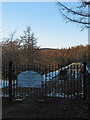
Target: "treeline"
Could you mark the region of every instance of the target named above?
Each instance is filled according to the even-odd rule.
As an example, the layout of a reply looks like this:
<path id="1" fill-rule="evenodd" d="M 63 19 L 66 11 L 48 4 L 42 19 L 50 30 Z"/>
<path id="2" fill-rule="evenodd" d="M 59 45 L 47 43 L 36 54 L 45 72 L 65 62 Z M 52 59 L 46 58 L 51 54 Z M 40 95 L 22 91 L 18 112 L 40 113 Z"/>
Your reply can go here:
<path id="1" fill-rule="evenodd" d="M 73 62 L 81 62 L 88 61 L 86 62 L 90 61 L 89 57 L 90 53 L 89 51 L 90 47 L 90 45 L 84 46 L 78 46 L 67 49 L 46 49 L 34 48 L 32 53 L 32 50 L 29 49 L 29 50 L 23 47 L 20 48 L 17 43 L 16 41 L 12 41 L 14 42 L 9 42 L 4 44 L 2 48 L 2 58 L 3 64 L 7 64 L 11 61 L 15 64 L 21 64 L 25 65 L 32 64 L 49 65 L 56 65 L 58 64 L 62 66 L 68 64 L 72 63 Z M 32 55 L 32 58 L 31 56 Z"/>
<path id="2" fill-rule="evenodd" d="M 90 45 L 83 46 L 81 45 L 79 46 L 77 46 L 66 49 L 67 48 L 59 49 L 43 49 L 39 50 L 41 63 L 52 64 L 56 64 L 54 65 L 60 64 L 58 65 L 64 66 L 74 62 L 82 62 L 82 63 L 86 61 L 87 62 L 89 62 L 90 60 L 89 55 L 90 57 Z"/>
<path id="3" fill-rule="evenodd" d="M 31 64 L 46 65 L 58 65 L 58 64 L 62 66 L 69 64 L 73 62 L 79 62 L 90 61 L 90 57 L 89 59 L 90 53 L 90 45 L 82 46 L 83 45 L 73 47 L 66 49 L 67 48 L 59 49 L 42 49 L 38 46 L 37 45 L 37 39 L 35 37 L 34 33 L 31 32 L 31 28 L 28 26 L 24 32 L 22 36 L 20 36 L 20 39 L 14 39 L 14 34 L 10 34 L 12 35 L 2 43 L 2 61 L 3 65 L 6 64 L 8 64 L 11 60 L 13 63 L 14 64 L 18 64 L 27 65 Z"/>

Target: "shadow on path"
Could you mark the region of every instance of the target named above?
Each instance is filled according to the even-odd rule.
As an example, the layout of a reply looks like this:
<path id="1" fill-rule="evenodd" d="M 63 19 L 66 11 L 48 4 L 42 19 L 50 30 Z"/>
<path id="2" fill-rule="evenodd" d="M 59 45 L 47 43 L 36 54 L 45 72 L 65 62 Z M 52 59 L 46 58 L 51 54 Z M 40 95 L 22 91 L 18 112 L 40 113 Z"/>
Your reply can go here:
<path id="1" fill-rule="evenodd" d="M 17 101 L 19 102 L 13 102 L 11 103 L 7 100 L 3 100 L 2 112 L 2 116 L 3 120 L 5 118 L 82 118 L 87 119 L 88 117 L 88 106 L 86 102 L 85 101 L 63 100 L 56 100 L 50 101 L 52 100 L 42 101 L 36 101 L 24 100 L 23 102 Z"/>

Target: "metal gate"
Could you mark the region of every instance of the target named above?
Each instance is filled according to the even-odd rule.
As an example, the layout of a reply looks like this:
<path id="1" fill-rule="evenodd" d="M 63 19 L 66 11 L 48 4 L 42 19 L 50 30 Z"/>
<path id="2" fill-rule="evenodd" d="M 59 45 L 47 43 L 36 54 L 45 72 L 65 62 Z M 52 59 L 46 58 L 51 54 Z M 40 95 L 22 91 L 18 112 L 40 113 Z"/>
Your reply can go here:
<path id="1" fill-rule="evenodd" d="M 76 63 L 71 64 L 65 67 L 61 67 L 58 65 L 43 66 L 41 65 L 13 65 L 11 61 L 9 64 L 9 66 L 3 66 L 2 82 L 3 86 L 2 90 L 3 92 L 3 97 L 8 97 L 11 99 L 9 100 L 18 99 L 27 99 L 40 100 L 44 100 L 48 98 L 54 99 L 52 98 L 65 99 L 73 99 L 78 98 L 82 99 L 82 98 L 86 99 L 86 64 Z M 18 75 L 19 75 L 26 71 L 32 71 L 38 73 L 42 78 L 41 82 L 39 87 L 32 86 L 27 87 L 23 85 L 24 86 L 19 86 L 19 82 Z M 32 81 L 32 79 L 29 80 Z M 39 81 L 39 79 L 36 80 Z M 24 83 L 25 85 L 25 82 Z"/>

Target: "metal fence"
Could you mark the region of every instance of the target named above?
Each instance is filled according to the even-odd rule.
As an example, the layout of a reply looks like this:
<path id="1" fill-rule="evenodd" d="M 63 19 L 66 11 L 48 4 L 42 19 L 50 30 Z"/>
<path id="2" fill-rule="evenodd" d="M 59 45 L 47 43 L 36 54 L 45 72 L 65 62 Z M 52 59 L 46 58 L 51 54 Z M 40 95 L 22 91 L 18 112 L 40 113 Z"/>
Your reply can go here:
<path id="1" fill-rule="evenodd" d="M 73 99 L 78 98 L 82 99 L 82 98 L 86 99 L 86 64 L 81 65 L 83 64 L 80 63 L 76 64 L 75 63 L 67 66 L 65 67 L 61 67 L 58 65 L 43 66 L 41 65 L 13 65 L 11 61 L 10 64 L 2 67 L 3 68 L 2 81 L 2 85 L 3 97 L 8 97 L 11 99 L 9 100 L 18 99 L 39 99 L 37 100 L 51 98 L 51 99 L 55 98 L 62 99 Z M 20 82 L 18 76 L 23 74 L 26 71 L 33 71 L 37 74 L 35 75 L 40 75 L 42 79 L 38 84 L 39 84 L 39 87 L 32 86 L 33 81 L 33 79 L 36 84 L 39 80 L 38 76 L 33 76 L 33 78 L 28 78 L 29 83 L 27 84 L 30 86 L 25 86 L 26 83 L 27 82 L 26 77 L 24 81 L 24 79 L 25 78 L 20 79 L 22 80 L 21 87 L 19 84 Z M 25 81 L 26 80 L 26 82 Z"/>

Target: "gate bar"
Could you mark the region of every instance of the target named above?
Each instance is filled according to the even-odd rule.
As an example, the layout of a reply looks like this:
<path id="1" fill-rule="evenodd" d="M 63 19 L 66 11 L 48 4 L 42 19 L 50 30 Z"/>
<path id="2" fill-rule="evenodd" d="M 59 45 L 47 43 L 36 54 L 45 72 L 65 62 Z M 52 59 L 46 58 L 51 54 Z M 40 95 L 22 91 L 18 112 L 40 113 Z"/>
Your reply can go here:
<path id="1" fill-rule="evenodd" d="M 9 65 L 9 72 L 8 70 L 9 74 L 8 72 L 9 76 L 9 100 L 12 101 L 12 62 L 10 62 Z"/>
<path id="2" fill-rule="evenodd" d="M 84 100 L 86 100 L 86 67 L 87 63 L 85 62 L 83 63 L 84 67 L 84 78 L 83 76 L 84 82 Z"/>

